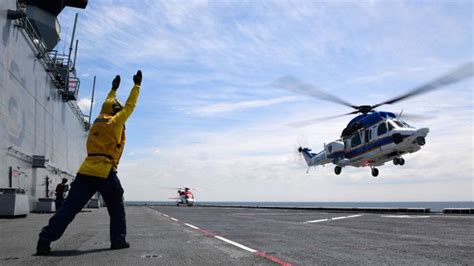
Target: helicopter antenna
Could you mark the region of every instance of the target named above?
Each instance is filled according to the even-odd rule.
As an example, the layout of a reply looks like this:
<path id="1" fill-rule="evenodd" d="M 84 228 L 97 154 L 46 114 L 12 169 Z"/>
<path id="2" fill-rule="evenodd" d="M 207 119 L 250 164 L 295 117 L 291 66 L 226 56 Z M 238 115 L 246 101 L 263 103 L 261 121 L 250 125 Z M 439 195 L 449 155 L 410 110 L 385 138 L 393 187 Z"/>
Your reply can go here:
<path id="1" fill-rule="evenodd" d="M 403 108 L 400 112 L 400 115 L 399 113 L 398 118 L 401 118 L 404 110 Z"/>

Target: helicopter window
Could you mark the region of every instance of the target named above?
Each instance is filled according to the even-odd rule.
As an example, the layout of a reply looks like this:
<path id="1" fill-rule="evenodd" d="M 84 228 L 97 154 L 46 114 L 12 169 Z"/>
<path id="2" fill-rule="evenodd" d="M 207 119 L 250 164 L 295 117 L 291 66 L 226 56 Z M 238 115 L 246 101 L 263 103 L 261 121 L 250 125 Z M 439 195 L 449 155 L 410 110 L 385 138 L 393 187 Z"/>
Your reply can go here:
<path id="1" fill-rule="evenodd" d="M 361 144 L 361 139 L 359 133 L 358 133 L 354 135 L 351 140 L 351 148 L 353 148 Z"/>
<path id="2" fill-rule="evenodd" d="M 389 120 L 388 125 L 388 130 L 390 131 L 394 129 L 395 128 L 391 122 Z"/>
<path id="3" fill-rule="evenodd" d="M 404 126 L 410 128 L 414 128 L 405 122 L 403 121 L 402 121 L 401 122 Z"/>
<path id="4" fill-rule="evenodd" d="M 382 123 L 378 126 L 377 135 L 380 136 L 386 133 L 387 131 L 387 127 L 385 122 Z"/>
<path id="5" fill-rule="evenodd" d="M 397 126 L 401 127 L 405 127 L 400 121 L 394 120 L 393 121 Z"/>
<path id="6" fill-rule="evenodd" d="M 367 129 L 365 132 L 365 143 L 368 143 L 370 141 L 371 137 L 371 129 Z"/>

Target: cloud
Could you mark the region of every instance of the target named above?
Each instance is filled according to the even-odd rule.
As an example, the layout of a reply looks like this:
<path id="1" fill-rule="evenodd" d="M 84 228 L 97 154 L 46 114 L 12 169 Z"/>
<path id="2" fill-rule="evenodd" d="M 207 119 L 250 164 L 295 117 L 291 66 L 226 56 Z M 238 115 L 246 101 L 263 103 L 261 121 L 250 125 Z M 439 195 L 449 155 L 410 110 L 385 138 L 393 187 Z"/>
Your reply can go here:
<path id="1" fill-rule="evenodd" d="M 234 112 L 239 111 L 243 111 L 251 109 L 266 107 L 273 105 L 284 103 L 297 101 L 299 97 L 291 96 L 287 96 L 285 97 L 280 97 L 271 99 L 259 100 L 255 100 L 245 101 L 233 103 L 220 103 L 204 106 L 199 107 L 191 111 L 190 113 L 206 116 L 207 115 L 213 115 L 223 113 Z"/>
<path id="2" fill-rule="evenodd" d="M 269 120 L 258 120 L 253 124 L 248 124 L 230 129 L 209 130 L 205 128 L 195 130 L 170 138 L 183 145 L 160 148 L 160 159 L 144 156 L 132 158 L 125 158 L 121 170 L 125 186 L 134 188 L 128 194 L 136 199 L 157 200 L 166 200 L 167 194 L 133 194 L 140 189 L 133 182 L 134 176 L 141 176 L 143 182 L 150 185 L 179 186 L 184 182 L 191 186 L 205 187 L 208 191 L 198 196 L 200 200 L 274 200 L 319 201 L 364 200 L 368 201 L 435 200 L 464 200 L 472 198 L 471 188 L 474 156 L 472 134 L 472 123 L 473 109 L 467 112 L 462 106 L 443 106 L 435 119 L 415 124 L 419 127 L 428 126 L 430 130 L 426 145 L 419 152 L 405 156 L 406 164 L 402 167 L 392 165 L 390 162 L 380 168 L 380 176 L 376 179 L 371 176 L 368 168 L 346 167 L 340 176 L 334 176 L 332 165 L 313 168 L 305 175 L 307 167 L 295 151 L 299 145 L 307 145 L 316 152 L 320 151 L 325 143 L 338 138 L 340 132 L 347 122 L 346 118 L 314 124 L 306 128 L 295 129 L 284 126 L 286 121 L 307 118 L 308 114 L 304 112 L 273 117 Z M 469 90 L 454 96 L 449 89 L 430 94 L 422 98 L 415 98 L 411 104 L 413 113 L 423 110 L 429 113 L 435 111 L 439 106 L 430 104 L 450 97 L 453 102 L 472 105 L 472 98 L 468 98 Z M 324 110 L 330 113 L 337 111 L 337 105 Z M 228 192 L 221 193 L 222 187 L 233 187 Z M 311 186 L 311 196 L 303 193 Z M 440 190 L 443 183 L 446 190 Z M 270 189 L 271 193 L 261 193 Z M 431 191 L 425 194 L 419 191 Z M 428 110 L 422 105 L 429 105 Z"/>
<path id="3" fill-rule="evenodd" d="M 88 115 L 90 111 L 91 105 L 91 98 L 87 97 L 81 97 L 77 102 L 77 104 L 82 112 L 84 114 Z"/>
<path id="4" fill-rule="evenodd" d="M 345 168 L 340 176 L 334 176 L 332 166 L 315 168 L 305 175 L 306 165 L 294 153 L 298 145 L 307 145 L 319 152 L 323 144 L 338 138 L 350 117 L 322 122 L 298 129 L 284 126 L 291 122 L 350 112 L 349 108 L 306 98 L 267 85 L 280 76 L 295 76 L 353 104 L 373 104 L 393 97 L 435 78 L 473 55 L 472 3 L 457 2 L 447 5 L 440 3 L 370 2 L 264 1 L 259 2 L 217 1 L 190 1 L 183 5 L 182 1 L 143 1 L 105 0 L 90 2 L 88 8 L 81 12 L 77 34 L 81 42 L 78 57 L 78 71 L 86 71 L 91 76 L 82 76 L 81 84 L 92 84 L 92 76 L 97 75 L 97 96 L 104 96 L 112 78 L 118 73 L 131 75 L 138 67 L 144 71 L 144 79 L 138 104 L 127 126 L 127 146 L 119 170 L 129 199 L 165 200 L 169 195 L 156 192 L 156 187 L 188 185 L 209 188 L 209 192 L 198 195 L 200 200 L 450 200 L 472 197 L 472 99 L 472 80 L 393 105 L 386 105 L 382 110 L 415 114 L 431 114 L 436 118 L 412 124 L 431 128 L 426 145 L 420 152 L 407 156 L 404 168 L 390 165 L 382 166 L 380 177 L 374 180 L 367 168 Z M 74 9 L 65 9 L 60 20 L 72 22 Z M 131 81 L 124 78 L 122 88 L 130 85 Z M 129 91 L 121 89 L 119 95 L 124 97 Z"/>

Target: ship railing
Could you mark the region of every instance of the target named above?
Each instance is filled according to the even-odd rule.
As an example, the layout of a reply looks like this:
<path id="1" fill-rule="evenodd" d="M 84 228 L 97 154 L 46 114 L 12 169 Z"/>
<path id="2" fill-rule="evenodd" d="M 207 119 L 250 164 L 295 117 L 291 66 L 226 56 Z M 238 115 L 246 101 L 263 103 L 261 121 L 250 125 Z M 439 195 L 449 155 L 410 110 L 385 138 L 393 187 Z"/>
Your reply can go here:
<path id="1" fill-rule="evenodd" d="M 69 73 L 73 72 L 74 76 L 76 76 L 75 61 L 74 57 L 74 63 L 71 58 L 71 54 L 60 54 L 55 50 L 51 50 L 47 48 L 33 23 L 29 20 L 27 16 L 25 16 L 18 19 L 16 26 L 24 29 L 27 36 L 30 40 L 35 51 L 36 49 L 35 57 L 43 61 L 48 72 L 55 75 L 50 75 L 58 89 L 62 92 L 68 94 L 69 88 L 68 84 L 66 84 L 69 78 Z M 17 10 L 25 12 L 24 11 L 27 7 L 25 0 L 17 0 Z M 68 100 L 77 100 L 75 99 L 71 99 L 70 95 L 67 95 Z M 56 23 L 59 27 L 60 25 L 56 18 Z M 76 42 L 76 54 L 77 52 L 77 40 Z M 70 53 L 72 53 L 72 47 L 71 45 Z M 77 14 L 76 16 L 76 22 L 77 20 Z"/>
<path id="2" fill-rule="evenodd" d="M 8 154 L 24 161 L 25 162 L 32 164 L 35 156 L 34 155 L 30 155 L 20 150 L 13 146 L 11 146 L 7 148 Z M 45 160 L 45 168 L 54 174 L 59 174 L 66 175 L 70 177 L 74 177 L 74 175 L 53 165 L 48 161 L 50 160 Z"/>
<path id="3" fill-rule="evenodd" d="M 87 131 L 89 127 L 84 115 L 76 103 L 70 102 L 77 100 L 80 84 L 80 80 L 76 75 L 75 67 L 71 61 L 69 56 L 65 54 L 60 54 L 55 50 L 48 50 L 41 39 L 33 25 L 27 17 L 24 17 L 19 19 L 15 20 L 15 27 L 23 29 L 24 32 L 30 41 L 30 43 L 34 51 L 36 59 L 40 60 L 43 64 L 54 85 L 57 87 L 64 100 L 68 102 L 70 106 L 82 124 L 84 129 Z M 17 1 L 17 10 L 24 10 L 26 5 Z"/>
<path id="4" fill-rule="evenodd" d="M 65 69 L 67 69 L 68 65 L 72 65 L 71 62 L 72 64 L 71 60 L 68 60 L 68 55 L 66 54 L 59 54 L 58 51 L 54 50 L 50 50 L 52 51 L 48 51 L 48 55 L 53 62 L 54 65 L 51 67 L 61 67 Z M 71 68 L 70 70 L 72 70 Z"/>
<path id="5" fill-rule="evenodd" d="M 25 17 L 17 20 L 16 26 L 23 29 L 27 36 L 30 40 L 33 47 L 35 51 L 35 57 L 43 62 L 55 86 L 59 89 L 62 94 L 67 94 L 67 100 L 74 100 L 76 99 L 71 99 L 68 84 L 66 84 L 68 72 L 72 71 L 73 67 L 68 68 L 68 66 L 72 66 L 68 59 L 68 55 L 59 54 L 54 50 L 48 50 L 39 36 L 34 27 L 27 17 Z"/>

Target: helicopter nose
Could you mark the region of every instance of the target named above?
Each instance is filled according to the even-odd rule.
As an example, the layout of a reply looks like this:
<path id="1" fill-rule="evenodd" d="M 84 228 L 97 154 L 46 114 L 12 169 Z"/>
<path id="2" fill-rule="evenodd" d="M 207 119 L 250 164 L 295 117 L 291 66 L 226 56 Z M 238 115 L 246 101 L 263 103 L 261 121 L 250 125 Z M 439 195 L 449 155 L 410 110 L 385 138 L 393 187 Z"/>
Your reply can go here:
<path id="1" fill-rule="evenodd" d="M 426 142 L 425 137 L 424 137 L 421 136 L 417 137 L 415 141 L 417 145 L 418 144 L 420 146 L 422 146 L 426 144 Z"/>
<path id="2" fill-rule="evenodd" d="M 417 130 L 417 135 L 422 137 L 426 137 L 429 132 L 429 128 L 421 128 Z"/>

